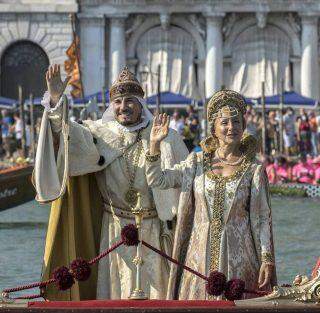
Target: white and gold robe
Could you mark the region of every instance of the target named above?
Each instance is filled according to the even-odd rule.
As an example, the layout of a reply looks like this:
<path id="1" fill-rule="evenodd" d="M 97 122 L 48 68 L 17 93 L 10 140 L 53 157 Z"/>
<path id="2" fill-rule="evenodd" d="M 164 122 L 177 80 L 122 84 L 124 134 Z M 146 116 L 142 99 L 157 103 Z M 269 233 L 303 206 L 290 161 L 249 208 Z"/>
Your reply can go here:
<path id="1" fill-rule="evenodd" d="M 125 213 L 132 211 L 129 205 L 124 199 L 124 195 L 129 187 L 129 176 L 126 168 L 127 164 L 122 155 L 126 151 L 131 160 L 137 147 L 136 141 L 137 133 L 127 131 L 115 121 L 104 123 L 100 120 L 96 121 L 85 121 L 81 124 L 68 121 L 62 117 L 66 103 L 62 99 L 56 108 L 44 112 L 42 122 L 35 166 L 35 182 L 37 193 L 37 200 L 41 202 L 52 201 L 62 196 L 64 192 L 64 183 L 68 177 L 95 173 L 100 192 L 106 205 L 101 227 L 100 251 L 106 249 L 120 239 L 121 228 L 127 224 L 135 222 L 133 216 L 122 217 L 119 212 Z M 139 160 L 134 182 L 134 188 L 141 193 L 141 206 L 154 212 L 153 217 L 144 219 L 142 233 L 143 239 L 159 249 L 167 248 L 167 252 L 171 253 L 169 241 L 161 238 L 168 238 L 168 230 L 166 226 L 166 221 L 171 221 L 175 215 L 178 204 L 179 190 L 164 191 L 148 187 L 145 171 L 145 151 L 147 151 L 151 124 L 141 132 L 143 150 Z M 104 299 L 125 299 L 129 297 L 135 282 L 135 267 L 132 261 L 137 250 L 133 247 L 122 246 L 99 262 L 97 286 L 97 298 Z M 148 297 L 156 299 L 164 299 L 167 291 L 169 268 L 165 260 L 150 250 L 143 249 L 143 273 L 142 286 Z M 162 144 L 161 149 L 163 155 L 162 166 L 166 168 L 170 167 L 184 159 L 187 155 L 187 150 L 180 136 L 175 131 L 171 131 L 168 140 Z M 56 162 L 53 147 L 53 133 L 60 134 L 59 149 Z M 134 170 L 129 163 L 129 170 Z"/>
<path id="2" fill-rule="evenodd" d="M 254 160 L 242 171 L 224 180 L 224 188 L 220 188 L 221 184 L 204 169 L 203 152 L 190 154 L 186 160 L 170 169 L 162 170 L 159 161 L 147 162 L 147 180 L 151 187 L 164 189 L 171 188 L 181 188 L 181 194 L 177 217 L 177 223 L 174 242 L 173 257 L 179 259 L 184 245 L 187 245 L 185 264 L 197 271 L 208 276 L 211 269 L 218 270 L 226 275 L 227 279 L 238 278 L 245 280 L 247 289 L 253 290 L 257 289 L 259 271 L 261 264 L 262 253 L 273 253 L 271 213 L 268 191 L 268 184 L 263 166 Z M 169 286 L 167 298 L 171 299 L 178 295 L 179 299 L 209 299 L 205 289 L 205 281 L 189 272 L 184 270 L 180 285 L 176 287 L 177 267 L 172 264 L 171 269 Z M 215 236 L 212 217 L 217 199 L 222 199 L 223 215 L 223 226 L 219 237 Z M 194 202 L 193 210 L 189 203 Z M 217 249 L 212 245 L 215 241 Z M 214 263 L 216 267 L 211 268 Z M 191 233 L 190 238 L 187 233 Z"/>

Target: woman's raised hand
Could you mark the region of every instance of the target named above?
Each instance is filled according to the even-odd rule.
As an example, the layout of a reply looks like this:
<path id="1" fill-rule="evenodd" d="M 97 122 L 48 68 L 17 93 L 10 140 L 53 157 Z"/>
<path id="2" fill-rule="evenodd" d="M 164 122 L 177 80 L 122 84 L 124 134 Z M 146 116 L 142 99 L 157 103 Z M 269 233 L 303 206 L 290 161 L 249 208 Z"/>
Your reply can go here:
<path id="1" fill-rule="evenodd" d="M 155 154 L 160 152 L 160 144 L 163 139 L 167 137 L 169 130 L 169 123 L 170 119 L 168 115 L 165 112 L 164 114 L 160 114 L 156 115 L 153 119 L 153 124 L 150 135 L 150 154 Z"/>
<path id="2" fill-rule="evenodd" d="M 68 75 L 64 81 L 62 81 L 60 71 L 60 65 L 54 64 L 49 67 L 47 72 L 46 73 L 46 77 L 47 87 L 49 92 L 52 105 L 56 105 L 57 104 L 67 85 L 71 77 L 69 76 Z"/>

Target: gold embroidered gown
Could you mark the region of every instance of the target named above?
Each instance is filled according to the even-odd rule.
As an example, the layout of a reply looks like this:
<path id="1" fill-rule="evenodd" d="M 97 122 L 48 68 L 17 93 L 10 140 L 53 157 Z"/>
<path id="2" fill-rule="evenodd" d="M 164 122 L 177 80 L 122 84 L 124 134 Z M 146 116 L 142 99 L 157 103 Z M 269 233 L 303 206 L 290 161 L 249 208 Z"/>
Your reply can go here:
<path id="1" fill-rule="evenodd" d="M 271 215 L 268 192 L 268 184 L 263 166 L 254 160 L 243 163 L 242 168 L 232 176 L 226 178 L 209 173 L 203 151 L 199 153 L 191 153 L 187 159 L 169 170 L 162 171 L 159 161 L 147 162 L 147 180 L 151 186 L 165 189 L 175 187 L 181 187 L 181 191 L 173 253 L 173 257 L 180 259 L 185 254 L 185 264 L 199 272 L 208 275 L 211 270 L 218 270 L 224 273 L 228 279 L 239 278 L 245 281 L 247 289 L 256 289 L 261 263 L 262 254 L 273 254 Z M 180 283 L 177 287 L 177 267 L 172 264 L 171 269 L 169 287 L 167 295 L 168 300 L 178 295 L 179 299 L 208 299 L 209 297 L 205 290 L 205 281 L 184 270 Z M 190 209 L 190 201 L 194 203 L 193 209 Z M 183 252 L 185 245 L 187 250 Z"/>

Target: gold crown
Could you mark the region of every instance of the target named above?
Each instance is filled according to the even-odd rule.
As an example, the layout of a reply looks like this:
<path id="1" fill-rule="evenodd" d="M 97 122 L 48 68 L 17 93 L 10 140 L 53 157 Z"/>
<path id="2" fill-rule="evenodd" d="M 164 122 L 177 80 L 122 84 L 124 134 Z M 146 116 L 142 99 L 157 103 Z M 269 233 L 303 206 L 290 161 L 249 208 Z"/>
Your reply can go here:
<path id="1" fill-rule="evenodd" d="M 135 96 L 143 98 L 144 96 L 144 92 L 139 82 L 132 72 L 130 72 L 128 68 L 124 67 L 117 79 L 112 85 L 109 92 L 110 100 L 111 101 L 112 101 L 118 97 L 131 96 Z"/>
<path id="2" fill-rule="evenodd" d="M 229 105 L 234 106 L 238 109 L 238 110 L 243 116 L 246 112 L 246 104 L 244 98 L 238 93 L 234 91 L 230 90 L 223 90 L 216 92 L 209 101 L 207 109 L 207 118 L 210 123 L 214 123 L 213 122 L 216 117 L 219 110 L 224 107 Z"/>

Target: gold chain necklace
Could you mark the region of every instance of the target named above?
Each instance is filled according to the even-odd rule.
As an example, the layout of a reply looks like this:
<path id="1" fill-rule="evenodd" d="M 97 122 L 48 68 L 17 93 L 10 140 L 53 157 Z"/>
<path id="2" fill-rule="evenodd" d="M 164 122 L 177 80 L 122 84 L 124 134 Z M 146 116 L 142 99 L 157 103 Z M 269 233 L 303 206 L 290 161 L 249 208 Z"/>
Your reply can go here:
<path id="1" fill-rule="evenodd" d="M 140 131 L 139 131 L 136 138 L 137 148 L 135 149 L 133 159 L 129 157 L 127 149 L 123 154 L 123 158 L 125 162 L 126 166 L 126 171 L 129 178 L 129 187 L 124 196 L 127 203 L 133 207 L 137 204 L 138 196 L 138 191 L 134 188 L 134 184 L 137 170 L 138 168 L 139 162 L 143 149 L 143 145 L 142 143 Z M 129 166 L 129 162 L 132 162 L 133 167 L 133 171 L 131 171 Z M 124 135 L 122 132 L 122 138 L 124 141 Z"/>
<path id="2" fill-rule="evenodd" d="M 219 148 L 215 151 L 215 155 L 216 157 L 219 161 L 220 162 L 226 165 L 234 166 L 238 165 L 243 161 L 244 155 L 241 156 L 237 161 L 233 162 L 226 161 L 221 158 L 219 154 Z"/>

